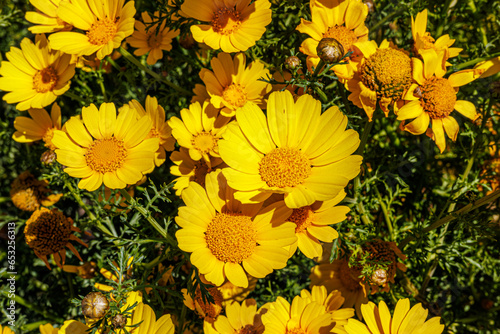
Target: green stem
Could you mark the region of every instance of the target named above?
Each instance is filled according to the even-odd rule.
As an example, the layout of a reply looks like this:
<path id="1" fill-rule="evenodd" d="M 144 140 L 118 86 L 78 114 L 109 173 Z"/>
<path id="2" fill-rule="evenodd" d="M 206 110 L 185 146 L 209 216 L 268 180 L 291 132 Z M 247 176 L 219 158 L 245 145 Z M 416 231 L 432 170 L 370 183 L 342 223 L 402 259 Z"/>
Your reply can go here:
<path id="1" fill-rule="evenodd" d="M 15 303 L 19 304 L 29 309 L 34 312 L 35 312 L 52 321 L 58 323 L 63 323 L 64 319 L 57 316 L 51 313 L 46 310 L 46 307 L 41 307 L 37 305 L 35 305 L 27 301 L 21 297 L 17 295 L 15 295 L 13 301 L 14 299 Z M 9 293 L 6 291 L 1 291 L 1 294 L 6 298 L 13 300 L 9 297 Z"/>
<path id="2" fill-rule="evenodd" d="M 476 65 L 478 63 L 500 56 L 500 52 L 497 52 L 487 57 L 477 58 L 464 63 L 462 63 L 449 70 L 448 70 L 447 74 L 466 68 L 470 66 Z"/>
<path id="3" fill-rule="evenodd" d="M 315 70 L 313 74 L 313 77 L 317 77 L 321 71 L 321 70 L 324 66 L 325 64 L 323 60 L 321 58 L 320 60 L 317 67 L 316 66 Z"/>
<path id="4" fill-rule="evenodd" d="M 67 91 L 63 94 L 66 96 L 74 100 L 81 102 L 83 106 L 84 105 L 88 103 L 84 100 L 84 99 L 77 95 L 69 91 Z"/>
<path id="5" fill-rule="evenodd" d="M 165 84 L 184 95 L 189 96 L 193 93 L 171 82 L 165 78 L 161 76 L 145 66 L 126 50 L 124 48 L 120 47 L 118 50 L 124 58 L 136 66 L 150 75 L 155 79 Z"/>
<path id="6" fill-rule="evenodd" d="M 38 326 L 44 325 L 50 322 L 47 321 L 45 320 L 42 321 L 40 321 L 32 323 L 22 325 L 21 328 L 24 331 L 28 332 L 36 330 L 40 327 Z"/>
<path id="7" fill-rule="evenodd" d="M 375 24 L 370 28 L 370 31 L 375 31 L 377 30 L 387 22 L 393 18 L 394 17 L 407 10 L 407 8 L 403 6 L 401 6 L 395 11 L 389 14 Z"/>
<path id="8" fill-rule="evenodd" d="M 496 191 L 474 202 L 469 204 L 462 208 L 453 212 L 445 217 L 438 220 L 429 226 L 423 229 L 423 233 L 428 233 L 428 232 L 438 228 L 455 219 L 460 217 L 460 216 L 478 208 L 482 206 L 490 203 L 494 201 L 500 197 L 500 190 L 496 190 Z M 416 240 L 416 238 L 410 235 L 403 240 L 397 247 L 402 250 L 410 242 Z"/>
<path id="9" fill-rule="evenodd" d="M 389 217 L 389 213 L 388 212 L 387 207 L 383 201 L 383 200 L 377 187 L 375 185 L 374 189 L 376 193 L 378 199 L 383 213 L 384 219 L 386 223 L 388 229 L 389 231 L 391 241 L 392 240 L 394 239 L 393 226 L 391 221 Z"/>

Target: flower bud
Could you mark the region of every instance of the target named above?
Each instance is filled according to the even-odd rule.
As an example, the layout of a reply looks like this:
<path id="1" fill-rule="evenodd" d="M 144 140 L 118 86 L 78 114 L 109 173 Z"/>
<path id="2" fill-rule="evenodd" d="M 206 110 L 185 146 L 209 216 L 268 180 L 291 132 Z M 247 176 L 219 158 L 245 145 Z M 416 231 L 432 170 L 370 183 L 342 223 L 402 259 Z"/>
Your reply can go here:
<path id="1" fill-rule="evenodd" d="M 285 67 L 288 69 L 292 69 L 292 70 L 300 66 L 300 60 L 298 57 L 294 56 L 291 56 L 287 58 L 285 62 Z"/>
<path id="2" fill-rule="evenodd" d="M 374 271 L 371 277 L 371 281 L 376 284 L 379 285 L 385 285 L 383 284 L 387 283 L 387 274 L 386 270 L 382 269 L 378 269 Z"/>
<path id="3" fill-rule="evenodd" d="M 100 292 L 92 292 L 86 295 L 82 301 L 82 312 L 85 317 L 92 319 L 99 319 L 103 317 L 107 312 L 109 308 L 109 303 L 106 297 Z"/>
<path id="4" fill-rule="evenodd" d="M 40 158 L 40 160 L 43 164 L 48 165 L 52 164 L 56 159 L 56 155 L 54 151 L 52 150 L 48 150 L 44 152 L 43 152 Z"/>
<path id="5" fill-rule="evenodd" d="M 127 318 L 122 314 L 117 314 L 111 321 L 112 325 L 115 329 L 119 329 L 124 328 L 127 322 Z"/>
<path id="6" fill-rule="evenodd" d="M 342 58 L 344 54 L 344 48 L 340 42 L 333 38 L 324 38 L 320 40 L 320 41 L 316 49 L 318 55 L 326 64 L 330 64 L 339 62 Z"/>

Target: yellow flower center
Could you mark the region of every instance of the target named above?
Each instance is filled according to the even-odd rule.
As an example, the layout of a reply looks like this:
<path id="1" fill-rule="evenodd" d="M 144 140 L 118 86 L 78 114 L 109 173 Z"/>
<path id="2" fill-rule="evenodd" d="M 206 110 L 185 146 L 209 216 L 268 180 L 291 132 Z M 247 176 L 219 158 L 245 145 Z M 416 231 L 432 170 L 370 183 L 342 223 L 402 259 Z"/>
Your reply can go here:
<path id="1" fill-rule="evenodd" d="M 42 139 L 44 142 L 46 147 L 52 150 L 54 150 L 56 149 L 55 145 L 53 145 L 51 141 L 53 137 L 55 128 L 48 128 L 42 138 Z"/>
<path id="2" fill-rule="evenodd" d="M 340 271 L 340 279 L 344 287 L 351 291 L 357 291 L 362 289 L 362 285 L 360 283 L 362 278 L 360 278 L 361 272 L 360 270 L 354 267 L 350 267 L 347 261 L 343 260 L 340 266 L 339 273 Z"/>
<path id="3" fill-rule="evenodd" d="M 306 334 L 306 331 L 305 330 L 301 328 L 297 328 L 289 329 L 287 327 L 286 332 L 286 334 Z"/>
<path id="4" fill-rule="evenodd" d="M 305 230 L 310 226 L 311 226 L 314 220 L 314 213 L 309 205 L 305 207 L 300 208 L 296 209 L 293 209 L 293 211 L 291 215 L 287 220 L 296 224 L 295 233 L 299 233 L 304 231 Z"/>
<path id="5" fill-rule="evenodd" d="M 117 24 L 118 18 L 117 20 L 106 17 L 106 18 L 102 20 L 98 20 L 97 22 L 93 23 L 91 27 L 86 34 L 88 38 L 90 43 L 94 45 L 102 45 L 106 44 L 113 39 L 116 34 L 117 30 Z"/>
<path id="6" fill-rule="evenodd" d="M 207 298 L 203 299 L 199 287 L 196 291 L 194 300 L 196 309 L 201 316 L 209 318 L 214 319 L 221 313 L 222 309 L 222 303 L 223 297 L 220 291 L 215 287 L 213 287 L 208 289 L 209 294 L 213 297 L 214 303 L 208 302 Z"/>
<path id="7" fill-rule="evenodd" d="M 51 67 L 48 67 L 43 69 L 36 72 L 33 78 L 33 88 L 36 92 L 41 93 L 45 93 L 53 90 L 57 83 L 58 79 L 57 73 L 55 69 Z"/>
<path id="8" fill-rule="evenodd" d="M 222 7 L 218 9 L 214 14 L 211 23 L 214 31 L 222 35 L 228 35 L 232 33 L 239 28 L 241 24 L 240 13 L 233 8 Z"/>
<path id="9" fill-rule="evenodd" d="M 159 48 L 161 44 L 162 40 L 162 36 L 160 35 L 158 35 L 153 32 L 153 33 L 149 35 L 148 40 L 148 46 L 151 48 Z M 152 29 L 154 32 L 154 26 L 153 28 L 149 28 Z"/>
<path id="10" fill-rule="evenodd" d="M 217 213 L 209 224 L 205 233 L 205 238 L 209 249 L 216 258 L 223 262 L 240 263 L 252 255 L 257 244 L 256 239 L 256 230 L 250 217 L 236 213 Z"/>
<path id="11" fill-rule="evenodd" d="M 234 108 L 239 108 L 245 105 L 245 104 L 247 100 L 247 95 L 245 89 L 241 85 L 237 84 L 232 84 L 230 85 L 224 89 L 223 94 L 223 99 Z"/>
<path id="12" fill-rule="evenodd" d="M 386 97 L 384 98 L 396 99 L 400 98 L 402 94 L 410 85 L 412 81 L 412 74 L 411 59 L 403 52 L 399 50 L 391 48 L 379 49 L 365 61 L 360 70 L 361 76 L 361 80 L 365 86 L 376 93 L 378 98 Z"/>
<path id="13" fill-rule="evenodd" d="M 323 38 L 333 38 L 340 42 L 344 49 L 344 54 L 351 50 L 352 45 L 357 41 L 357 37 L 353 30 L 349 29 L 344 26 L 336 26 L 328 28 L 327 32 L 323 34 Z"/>
<path id="14" fill-rule="evenodd" d="M 114 172 L 122 166 L 127 155 L 127 150 L 123 141 L 114 137 L 109 138 L 105 138 L 94 141 L 87 150 L 85 154 L 85 159 L 88 166 L 93 170 L 99 173 Z"/>
<path id="15" fill-rule="evenodd" d="M 44 256 L 55 253 L 63 249 L 69 241 L 72 233 L 71 229 L 73 222 L 71 218 L 65 216 L 62 212 L 57 209 L 50 210 L 45 208 L 43 208 L 34 212 L 27 222 L 24 230 L 26 243 L 37 253 L 42 256 Z"/>
<path id="16" fill-rule="evenodd" d="M 456 101 L 456 92 L 447 79 L 441 78 L 433 77 L 429 79 L 421 87 L 421 96 L 420 101 L 421 105 L 431 118 L 436 119 L 447 117 L 454 109 Z"/>
<path id="17" fill-rule="evenodd" d="M 242 328 L 235 332 L 235 334 L 257 334 L 258 332 L 256 328 L 252 325 L 248 324 L 246 326 Z"/>
<path id="18" fill-rule="evenodd" d="M 277 188 L 293 187 L 303 183 L 306 178 L 311 174 L 311 164 L 309 160 L 299 149 L 285 147 L 276 148 L 265 156 L 259 163 L 259 173 L 263 181 L 266 182 L 269 187 L 279 187 Z"/>
<path id="19" fill-rule="evenodd" d="M 193 147 L 200 152 L 205 154 L 211 151 L 213 151 L 218 147 L 217 142 L 218 138 L 217 138 L 210 132 L 201 132 L 194 136 L 194 137 L 191 142 Z"/>
<path id="20" fill-rule="evenodd" d="M 156 138 L 160 138 L 161 140 L 161 136 L 158 130 L 154 127 L 153 126 L 145 139 Z"/>

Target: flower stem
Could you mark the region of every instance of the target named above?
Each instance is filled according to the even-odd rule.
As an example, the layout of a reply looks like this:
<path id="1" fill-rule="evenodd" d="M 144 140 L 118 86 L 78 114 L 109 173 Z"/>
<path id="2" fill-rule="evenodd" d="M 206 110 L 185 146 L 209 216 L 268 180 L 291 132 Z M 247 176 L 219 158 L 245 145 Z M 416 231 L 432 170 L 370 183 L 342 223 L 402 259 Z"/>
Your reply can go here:
<path id="1" fill-rule="evenodd" d="M 127 50 L 122 47 L 121 46 L 118 50 L 124 58 L 136 66 L 150 75 L 155 79 L 167 85 L 177 91 L 187 96 L 191 95 L 193 93 L 171 82 L 165 78 L 161 76 L 145 66 L 139 61 L 131 54 Z"/>
<path id="2" fill-rule="evenodd" d="M 84 99 L 77 95 L 69 91 L 67 91 L 63 94 L 66 96 L 74 100 L 78 101 L 84 105 L 87 103 Z"/>
<path id="3" fill-rule="evenodd" d="M 449 70 L 448 70 L 447 74 L 466 68 L 470 66 L 476 65 L 478 63 L 500 56 L 500 51 L 489 56 L 480 58 L 477 58 L 464 63 L 462 63 L 456 66 Z"/>

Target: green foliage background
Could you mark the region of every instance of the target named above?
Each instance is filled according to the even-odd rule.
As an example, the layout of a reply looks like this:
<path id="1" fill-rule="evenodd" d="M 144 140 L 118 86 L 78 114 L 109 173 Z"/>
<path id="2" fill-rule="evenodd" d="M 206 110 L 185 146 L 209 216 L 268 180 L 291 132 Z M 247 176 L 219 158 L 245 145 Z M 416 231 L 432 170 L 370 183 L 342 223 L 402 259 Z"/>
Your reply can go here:
<path id="1" fill-rule="evenodd" d="M 362 175 L 349 185 L 345 202 L 351 207 L 350 219 L 335 226 L 342 237 L 334 245 L 332 257 L 357 248 L 362 242 L 377 238 L 407 245 L 401 250 L 408 256 L 406 273 L 399 272 L 390 293 L 380 293 L 369 297 L 373 301 L 384 300 L 393 306 L 398 298 L 412 297 L 412 304 L 421 301 L 433 316 L 440 316 L 449 333 L 500 333 L 500 293 L 499 205 L 498 201 L 458 214 L 454 212 L 484 197 L 489 185 L 483 181 L 486 175 L 498 178 L 498 173 L 487 168 L 491 158 L 487 146 L 500 140 L 484 124 L 490 120 L 494 129 L 499 130 L 499 93 L 492 91 L 491 84 L 499 79 L 498 75 L 461 87 L 458 98 L 473 102 L 485 122 L 473 123 L 454 113 L 461 125 L 457 142 L 447 141 L 447 148 L 441 155 L 434 143 L 426 136 L 415 136 L 401 130 L 393 113 L 387 119 L 377 110 L 363 155 L 364 159 Z M 13 207 L 9 195 L 10 185 L 16 176 L 28 168 L 36 175 L 49 180 L 52 190 L 66 194 L 56 206 L 73 218 L 80 229 L 90 231 L 92 236 L 80 235 L 90 246 L 78 248 L 83 259 L 109 269 L 108 259 L 115 259 L 119 248 L 125 249 L 139 260 L 134 266 L 132 285 L 134 289 L 143 290 L 150 275 L 153 293 L 143 296 L 159 315 L 165 313 L 186 314 L 186 319 L 200 323 L 198 317 L 183 307 L 180 289 L 193 286 L 190 271 L 185 271 L 188 256 L 175 247 L 175 224 L 173 220 L 182 201 L 169 191 L 169 161 L 149 175 L 149 181 L 135 190 L 135 201 L 129 212 L 103 209 L 108 202 L 98 200 L 100 190 L 93 193 L 77 190 L 77 181 L 66 175 L 59 164 L 41 165 L 39 158 L 44 149 L 41 145 L 22 145 L 12 140 L 14 118 L 22 114 L 2 100 L 0 116 L 0 228 L 8 222 L 16 222 L 17 309 L 17 333 L 37 331 L 38 325 L 46 322 L 59 323 L 72 318 L 82 319 L 79 308 L 71 300 L 92 291 L 94 282 L 105 280 L 99 275 L 89 281 L 55 267 L 50 272 L 24 243 L 23 225 L 30 215 Z M 486 59 L 500 52 L 499 35 L 500 3 L 493 1 L 428 1 L 376 0 L 365 24 L 370 28 L 370 38 L 379 43 L 386 38 L 409 51 L 411 47 L 411 16 L 426 8 L 429 12 L 428 30 L 436 38 L 446 33 L 456 40 L 454 47 L 464 48 L 459 57 L 451 59 L 450 72 L 471 67 L 480 59 Z M 110 75 L 103 71 L 85 72 L 77 69 L 68 95 L 58 98 L 64 121 L 79 113 L 82 106 L 112 101 L 119 107 L 133 98 L 143 102 L 147 95 L 156 96 L 170 118 L 188 105 L 192 95 L 179 93 L 122 58 L 115 59 Z M 306 36 L 295 30 L 301 18 L 310 19 L 308 1 L 282 0 L 273 3 L 273 19 L 262 39 L 245 53 L 249 59 L 261 59 L 272 71 L 281 69 L 286 58 L 294 51 L 305 65 L 305 56 L 297 50 Z M 288 266 L 259 281 L 256 290 L 249 295 L 261 305 L 282 296 L 290 300 L 309 284 L 309 272 L 314 263 L 298 252 L 290 260 Z M 184 49 L 176 38 L 171 52 L 165 54 L 163 60 L 150 68 L 160 77 L 164 77 L 189 91 L 202 82 L 198 75 L 200 69 L 209 67 L 209 58 L 217 53 L 209 50 L 207 57 L 199 58 L 199 48 Z M 33 7 L 26 1 L 0 2 L 0 59 L 5 60 L 5 53 L 26 37 L 33 39 L 23 15 Z M 365 114 L 347 101 L 342 87 L 333 78 L 321 77 L 328 100 L 323 106 L 338 105 L 349 118 L 349 126 L 361 133 L 367 129 Z M 158 288 L 154 283 L 162 275 L 154 270 L 159 262 L 174 266 L 175 285 Z M 137 12 L 159 10 L 170 12 L 164 1 L 137 0 Z M 0 275 L 6 277 L 6 238 L 1 234 Z M 170 242 L 148 223 L 147 217 L 153 217 L 170 237 Z M 438 228 L 424 231 L 427 226 L 447 217 L 454 218 Z M 2 314 L 7 304 L 6 285 L 2 285 L 0 304 Z M 113 239 L 95 227 L 101 223 L 118 236 Z M 78 264 L 78 258 L 68 253 L 67 264 Z M 181 26 L 181 36 L 190 32 L 187 26 Z M 94 217 L 82 210 L 82 203 L 92 212 Z"/>

